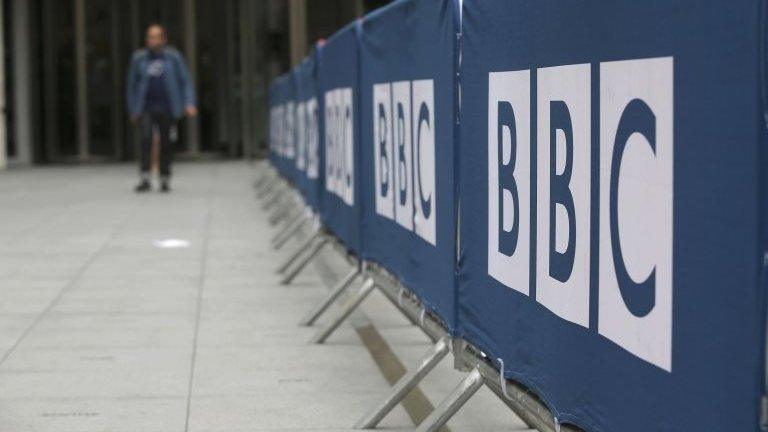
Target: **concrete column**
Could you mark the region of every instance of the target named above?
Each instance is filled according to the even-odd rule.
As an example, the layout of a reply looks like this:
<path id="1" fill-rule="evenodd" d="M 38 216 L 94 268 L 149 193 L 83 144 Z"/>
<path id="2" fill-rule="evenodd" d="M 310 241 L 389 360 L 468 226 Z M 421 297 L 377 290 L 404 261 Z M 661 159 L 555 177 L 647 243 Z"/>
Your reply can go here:
<path id="1" fill-rule="evenodd" d="M 3 0 L 0 0 L 0 169 L 4 169 L 7 165 L 7 143 L 6 120 L 5 74 L 5 64 L 4 41 L 3 39 L 4 31 Z"/>
<path id="2" fill-rule="evenodd" d="M 30 27 L 30 2 L 26 0 L 13 0 L 12 6 L 11 29 L 13 66 L 14 118 L 14 139 L 16 146 L 16 161 L 21 164 L 32 164 L 33 147 L 32 90 Z"/>
<path id="3" fill-rule="evenodd" d="M 125 138 L 125 117 L 126 115 L 123 102 L 124 86 L 125 88 L 124 78 L 126 74 L 123 58 L 124 54 L 121 49 L 121 40 L 120 36 L 123 19 L 122 20 L 119 8 L 121 3 L 113 1 L 110 5 L 110 18 L 111 22 L 110 39 L 110 43 L 111 51 L 110 58 L 112 69 L 112 122 L 112 131 L 111 135 L 114 148 L 114 157 L 118 160 L 122 160 L 124 156 Z"/>
<path id="4" fill-rule="evenodd" d="M 308 51 L 307 15 L 307 7 L 306 0 L 290 0 L 289 7 L 290 44 L 291 52 L 291 64 L 295 66 L 300 63 Z"/>
<path id="5" fill-rule="evenodd" d="M 130 45 L 131 49 L 137 49 L 143 45 L 143 35 L 140 22 L 140 2 L 135 0 L 130 2 L 130 14 L 129 18 L 130 26 Z M 130 145 L 127 149 L 128 157 L 135 158 L 139 156 L 140 138 L 140 133 L 137 126 L 133 125 L 130 129 L 131 135 Z M 127 71 L 122 72 L 127 74 Z"/>
<path id="6" fill-rule="evenodd" d="M 253 146 L 252 133 L 252 70 L 253 24 L 250 19 L 253 2 L 250 0 L 241 0 L 239 5 L 240 29 L 240 60 L 241 68 L 240 72 L 241 80 L 241 131 L 243 150 L 243 155 L 249 155 Z"/>
<path id="7" fill-rule="evenodd" d="M 59 115 L 57 107 L 59 106 L 58 63 L 58 36 L 54 30 L 57 17 L 59 0 L 44 0 L 42 4 L 43 28 L 50 29 L 43 34 L 44 42 L 42 47 L 43 53 L 43 98 L 45 107 L 54 107 L 54 109 L 44 109 L 44 144 L 46 160 L 50 162 L 59 158 Z"/>
<path id="8" fill-rule="evenodd" d="M 197 74 L 197 32 L 195 6 L 195 0 L 184 0 L 184 36 L 185 54 L 194 87 L 199 96 Z M 194 155 L 199 153 L 200 149 L 199 136 L 199 118 L 187 119 L 186 138 L 188 144 L 189 152 Z"/>
<path id="9" fill-rule="evenodd" d="M 236 94 L 237 94 L 237 67 L 238 45 L 237 40 L 239 31 L 238 10 L 237 0 L 226 0 L 225 9 L 225 24 L 224 29 L 226 32 L 226 62 L 227 72 L 225 84 L 226 88 L 227 107 L 226 112 L 226 124 L 228 147 L 236 152 L 242 137 L 239 131 L 241 127 Z"/>
<path id="10" fill-rule="evenodd" d="M 86 20 L 85 0 L 74 0 L 74 7 L 75 47 L 75 59 L 76 101 L 78 157 L 80 161 L 84 161 L 88 160 L 90 147 L 89 142 L 90 129 L 89 124 L 87 70 Z"/>
<path id="11" fill-rule="evenodd" d="M 253 136 L 254 144 L 249 155 L 250 159 L 256 157 L 266 148 L 268 129 L 268 82 L 267 77 L 269 74 L 268 70 L 267 55 L 268 46 L 266 37 L 267 19 L 267 2 L 257 2 L 253 19 L 257 24 L 255 33 L 254 50 L 254 76 L 255 80 L 254 85 L 254 106 L 253 115 L 254 121 Z"/>

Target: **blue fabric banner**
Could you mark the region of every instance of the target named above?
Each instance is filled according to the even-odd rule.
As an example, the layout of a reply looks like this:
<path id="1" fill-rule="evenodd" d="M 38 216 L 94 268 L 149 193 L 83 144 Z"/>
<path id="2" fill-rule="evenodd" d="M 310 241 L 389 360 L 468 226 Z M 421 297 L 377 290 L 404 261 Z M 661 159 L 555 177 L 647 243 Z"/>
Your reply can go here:
<path id="1" fill-rule="evenodd" d="M 757 431 L 764 376 L 766 173 L 763 79 L 762 4 L 757 0 L 650 0 L 584 1 L 464 0 L 462 35 L 461 94 L 459 323 L 462 334 L 496 361 L 503 359 L 505 375 L 527 385 L 546 402 L 561 422 L 575 424 L 589 431 Z"/>
<path id="2" fill-rule="evenodd" d="M 269 96 L 269 159 L 272 165 L 280 172 L 280 137 L 282 124 L 280 120 L 281 94 L 281 89 L 279 81 L 275 80 L 270 84 L 268 92 Z"/>
<path id="3" fill-rule="evenodd" d="M 320 144 L 320 137 L 323 131 L 322 121 L 316 81 L 316 63 L 315 56 L 313 55 L 304 59 L 302 63 L 294 69 L 295 93 L 296 104 L 295 113 L 295 134 L 296 138 L 295 175 L 296 184 L 306 202 L 313 210 L 318 211 L 320 207 L 322 187 L 322 183 L 320 174 L 322 163 Z"/>
<path id="4" fill-rule="evenodd" d="M 361 250 L 361 207 L 359 178 L 360 138 L 358 99 L 358 21 L 348 25 L 331 37 L 323 46 L 318 55 L 317 77 L 323 115 L 324 131 L 321 137 L 325 165 L 322 169 L 325 183 L 322 199 L 321 216 L 322 222 L 349 249 L 359 255 Z"/>
<path id="5" fill-rule="evenodd" d="M 458 6 L 453 0 L 400 0 L 367 16 L 362 23 L 360 51 L 361 182 L 363 206 L 363 254 L 366 259 L 380 264 L 397 276 L 400 282 L 418 295 L 428 308 L 437 313 L 451 331 L 455 328 L 455 287 L 456 217 L 454 168 L 456 91 L 455 64 L 457 58 Z"/>
<path id="6" fill-rule="evenodd" d="M 294 163 L 295 157 L 295 94 L 295 81 L 292 71 L 277 78 L 270 87 L 270 143 L 271 148 L 270 157 L 273 164 L 282 175 L 293 182 L 295 174 L 295 167 Z"/>

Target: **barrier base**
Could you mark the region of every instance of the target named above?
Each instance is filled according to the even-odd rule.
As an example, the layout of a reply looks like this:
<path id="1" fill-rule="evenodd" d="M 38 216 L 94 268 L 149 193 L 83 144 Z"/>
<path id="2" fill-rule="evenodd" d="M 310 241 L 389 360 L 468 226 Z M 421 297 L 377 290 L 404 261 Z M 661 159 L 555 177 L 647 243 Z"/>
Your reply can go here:
<path id="1" fill-rule="evenodd" d="M 356 429 L 372 429 L 376 427 L 380 421 L 416 387 L 426 375 L 428 375 L 450 351 L 450 341 L 448 337 L 444 337 L 439 340 L 426 354 L 421 360 L 418 367 L 406 373 L 393 387 L 389 394 L 370 412 L 361 419 L 355 426 Z"/>
<path id="2" fill-rule="evenodd" d="M 258 200 L 263 200 L 272 189 L 276 186 L 279 181 L 279 177 L 276 173 L 272 172 L 265 175 L 264 179 L 260 180 L 256 187 L 256 196 Z"/>
<path id="3" fill-rule="evenodd" d="M 318 318 L 336 301 L 347 288 L 358 276 L 361 272 L 359 267 L 355 267 L 333 288 L 326 298 L 322 301 L 305 316 L 300 322 L 300 326 L 312 326 Z"/>
<path id="4" fill-rule="evenodd" d="M 282 193 L 290 190 L 288 185 L 284 182 L 279 182 L 276 186 L 269 191 L 264 199 L 264 202 L 262 206 L 262 210 L 267 211 L 275 205 L 279 203 L 283 197 Z"/>
<path id="5" fill-rule="evenodd" d="M 257 173 L 256 178 L 254 182 L 254 187 L 258 192 L 263 186 L 266 182 L 270 180 L 274 172 L 270 167 L 269 163 L 266 162 L 256 167 Z"/>
<path id="6" fill-rule="evenodd" d="M 290 284 L 303 270 L 322 249 L 329 241 L 326 236 L 321 236 L 320 240 L 313 243 L 314 244 L 304 256 L 292 269 L 286 268 L 286 272 L 280 283 L 284 285 Z"/>
<path id="7" fill-rule="evenodd" d="M 263 201 L 267 200 L 282 184 L 281 179 L 279 175 L 275 175 L 272 179 L 265 183 L 262 189 L 257 191 L 257 200 Z"/>
<path id="8" fill-rule="evenodd" d="M 316 344 L 322 344 L 352 313 L 365 299 L 373 290 L 376 286 L 375 282 L 370 277 L 366 279 L 356 294 L 349 298 L 339 311 L 336 317 L 332 320 L 313 337 L 310 342 Z"/>
<path id="9" fill-rule="evenodd" d="M 435 432 L 439 429 L 458 412 L 463 405 L 483 386 L 484 382 L 483 378 L 478 369 L 474 369 L 440 404 L 419 426 L 415 432 Z"/>
<path id="10" fill-rule="evenodd" d="M 278 226 L 281 221 L 283 221 L 290 216 L 290 211 L 294 208 L 295 202 L 291 197 L 286 196 L 280 199 L 274 211 L 269 217 L 268 222 L 270 226 Z"/>
<path id="11" fill-rule="evenodd" d="M 289 239 L 299 232 L 301 227 L 312 218 L 303 211 L 299 211 L 294 217 L 290 219 L 284 228 L 273 237 L 270 243 L 275 250 L 281 249 Z"/>
<path id="12" fill-rule="evenodd" d="M 280 264 L 276 270 L 276 273 L 281 274 L 285 272 L 293 263 L 301 257 L 304 253 L 316 240 L 322 236 L 320 229 L 319 228 L 314 230 L 300 245 L 296 250 L 295 253 L 291 254 L 285 261 Z"/>

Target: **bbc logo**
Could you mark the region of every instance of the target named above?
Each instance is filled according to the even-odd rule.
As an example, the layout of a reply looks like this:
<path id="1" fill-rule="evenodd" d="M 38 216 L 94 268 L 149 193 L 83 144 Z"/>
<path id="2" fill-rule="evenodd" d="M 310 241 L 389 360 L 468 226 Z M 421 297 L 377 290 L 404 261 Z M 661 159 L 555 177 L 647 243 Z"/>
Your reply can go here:
<path id="1" fill-rule="evenodd" d="M 314 180 L 318 178 L 319 174 L 319 156 L 318 152 L 319 144 L 318 106 L 316 98 L 312 97 L 304 101 L 298 102 L 296 110 L 296 139 L 297 143 L 296 158 L 296 166 L 299 171 L 304 172 L 309 179 Z"/>
<path id="2" fill-rule="evenodd" d="M 489 73 L 488 126 L 488 274 L 509 288 L 530 296 L 531 281 L 535 279 L 535 300 L 562 319 L 589 328 L 590 304 L 590 261 L 598 255 L 598 326 L 594 330 L 636 356 L 667 371 L 672 371 L 673 209 L 673 61 L 671 57 L 549 67 L 536 70 L 536 88 L 531 88 L 531 70 Z M 593 245 L 590 234 L 593 220 L 598 219 L 598 241 Z M 592 85 L 599 91 L 599 113 L 592 106 Z M 591 67 L 599 67 L 599 82 L 593 82 Z M 592 170 L 599 172 L 595 180 L 599 183 L 592 194 Z M 531 92 L 535 95 L 536 111 L 531 113 Z M 591 166 L 595 151 L 600 166 Z M 599 122 L 599 130 L 592 130 L 593 118 Z M 600 145 L 592 149 L 593 133 Z M 532 206 L 537 219 L 531 220 Z M 532 142 L 536 142 L 532 160 Z"/>
<path id="3" fill-rule="evenodd" d="M 354 142 L 354 117 L 353 90 L 348 86 L 327 91 L 324 96 L 326 169 L 325 175 L 327 191 L 337 196 L 350 206 L 354 206 L 355 186 L 354 179 L 355 165 Z"/>
<path id="4" fill-rule="evenodd" d="M 376 203 L 376 213 L 396 222 L 406 230 L 413 231 L 420 237 L 432 245 L 436 245 L 436 206 L 435 183 L 434 80 L 417 80 L 377 84 L 373 86 L 373 144 Z"/>

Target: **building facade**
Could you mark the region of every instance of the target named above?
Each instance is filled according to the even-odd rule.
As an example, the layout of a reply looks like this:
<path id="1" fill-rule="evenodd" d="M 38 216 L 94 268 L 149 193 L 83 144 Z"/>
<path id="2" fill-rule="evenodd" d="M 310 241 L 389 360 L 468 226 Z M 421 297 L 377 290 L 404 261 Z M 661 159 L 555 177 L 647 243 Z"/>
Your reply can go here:
<path id="1" fill-rule="evenodd" d="M 200 116 L 194 120 L 186 120 L 180 129 L 176 152 L 182 157 L 256 157 L 264 151 L 266 144 L 267 83 L 312 49 L 314 40 L 326 37 L 343 25 L 386 1 L 337 0 L 3 0 L 4 21 L 3 36 L 5 84 L 0 75 L 0 89 L 5 89 L 6 137 L 0 129 L 0 164 L 21 165 L 52 163 L 115 161 L 132 160 L 137 152 L 137 136 L 126 115 L 124 90 L 126 70 L 132 51 L 143 45 L 144 31 L 150 23 L 161 23 L 167 28 L 170 43 L 185 53 L 198 91 Z"/>

